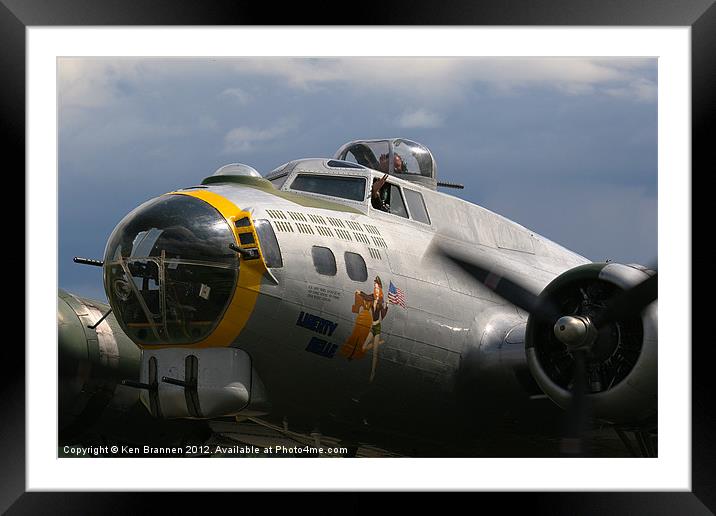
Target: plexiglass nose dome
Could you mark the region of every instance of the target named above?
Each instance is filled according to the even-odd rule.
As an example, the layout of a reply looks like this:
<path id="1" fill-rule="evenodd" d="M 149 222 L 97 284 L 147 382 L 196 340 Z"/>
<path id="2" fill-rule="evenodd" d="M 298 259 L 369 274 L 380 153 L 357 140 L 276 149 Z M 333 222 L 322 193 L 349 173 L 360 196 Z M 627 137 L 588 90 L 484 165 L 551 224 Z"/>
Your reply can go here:
<path id="1" fill-rule="evenodd" d="M 228 246 L 236 242 L 232 230 L 225 218 L 208 203 L 189 195 L 171 194 L 148 201 L 127 215 L 117 226 L 110 237 L 105 251 L 104 264 L 104 286 L 109 301 L 123 329 L 134 342 L 141 345 L 192 344 L 208 336 L 220 321 L 232 297 L 238 277 L 238 261 L 236 253 Z"/>

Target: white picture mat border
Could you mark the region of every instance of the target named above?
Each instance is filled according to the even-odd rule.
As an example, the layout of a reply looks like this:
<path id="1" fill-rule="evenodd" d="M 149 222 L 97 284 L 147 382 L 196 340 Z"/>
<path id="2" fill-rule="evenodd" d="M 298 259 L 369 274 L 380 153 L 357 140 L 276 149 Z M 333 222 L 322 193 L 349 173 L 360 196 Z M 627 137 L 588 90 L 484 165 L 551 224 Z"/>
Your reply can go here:
<path id="1" fill-rule="evenodd" d="M 397 490 L 691 490 L 691 128 L 690 27 L 613 28 L 609 27 L 570 28 L 544 27 L 521 28 L 471 27 L 441 28 L 191 28 L 163 27 L 69 28 L 27 27 L 27 250 L 26 443 L 27 490 L 339 490 L 344 489 Z M 658 57 L 658 162 L 660 305 L 666 316 L 660 320 L 659 387 L 659 458 L 646 459 L 483 458 L 475 459 L 284 459 L 238 458 L 216 460 L 99 458 L 84 460 L 57 457 L 57 223 L 57 147 L 56 58 L 66 56 L 244 56 L 531 56 Z M 87 192 L 89 196 L 108 192 Z"/>

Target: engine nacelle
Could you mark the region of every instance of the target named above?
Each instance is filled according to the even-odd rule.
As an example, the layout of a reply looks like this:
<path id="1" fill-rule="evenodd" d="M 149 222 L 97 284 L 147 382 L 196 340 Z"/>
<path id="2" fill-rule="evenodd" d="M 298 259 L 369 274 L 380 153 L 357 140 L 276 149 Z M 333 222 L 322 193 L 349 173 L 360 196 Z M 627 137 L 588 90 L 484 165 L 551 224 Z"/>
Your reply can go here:
<path id="1" fill-rule="evenodd" d="M 592 416 L 612 423 L 641 425 L 655 419 L 657 408 L 657 355 L 658 331 L 657 300 L 635 317 L 628 317 L 609 324 L 600 330 L 595 343 L 586 355 L 587 383 L 586 394 L 589 400 Z M 553 280 L 541 293 L 539 301 L 554 305 L 562 315 L 578 315 L 591 317 L 600 312 L 608 301 L 619 292 L 630 288 L 648 278 L 654 272 L 639 266 L 610 263 L 595 263 L 576 267 L 565 272 Z M 547 396 L 563 408 L 568 408 L 572 398 L 571 392 L 574 373 L 574 359 L 565 346 L 554 334 L 553 325 L 532 315 L 528 319 L 525 340 L 527 362 L 534 379 Z"/>
<path id="2" fill-rule="evenodd" d="M 122 379 L 137 380 L 142 356 L 140 350 L 122 331 L 113 315 L 104 316 L 109 309 L 109 305 L 75 296 L 60 289 L 58 296 L 57 315 L 58 320 L 59 428 L 61 441 L 76 439 L 100 420 L 107 410 L 128 411 L 139 400 L 138 390 L 120 385 Z"/>

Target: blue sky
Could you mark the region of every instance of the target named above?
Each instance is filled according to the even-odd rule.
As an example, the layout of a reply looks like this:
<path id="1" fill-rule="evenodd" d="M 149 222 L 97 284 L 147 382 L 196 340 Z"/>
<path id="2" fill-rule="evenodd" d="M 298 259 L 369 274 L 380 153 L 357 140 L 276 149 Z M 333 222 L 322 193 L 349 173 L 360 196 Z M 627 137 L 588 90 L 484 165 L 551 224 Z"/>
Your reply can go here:
<path id="1" fill-rule="evenodd" d="M 59 148 L 59 286 L 80 295 L 104 299 L 100 269 L 72 263 L 73 255 L 101 258 L 108 235 L 123 216 L 141 202 L 176 188 L 196 184 L 226 162 L 246 162 L 264 174 L 283 163 L 301 157 L 331 156 L 346 141 L 361 138 L 404 137 L 424 143 L 435 154 L 440 178 L 465 184 L 465 191 L 446 191 L 499 213 L 595 261 L 607 258 L 622 262 L 655 263 L 657 252 L 657 59 L 492 58 L 198 59 L 127 59 L 65 58 L 58 60 Z"/>

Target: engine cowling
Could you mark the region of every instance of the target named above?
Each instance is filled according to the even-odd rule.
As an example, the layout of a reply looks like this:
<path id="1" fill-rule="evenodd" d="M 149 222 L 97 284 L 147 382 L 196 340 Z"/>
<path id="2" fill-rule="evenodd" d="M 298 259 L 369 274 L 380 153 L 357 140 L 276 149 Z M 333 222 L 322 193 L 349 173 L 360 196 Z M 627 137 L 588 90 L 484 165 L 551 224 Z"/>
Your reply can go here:
<path id="1" fill-rule="evenodd" d="M 587 385 L 586 391 L 593 417 L 613 423 L 625 425 L 642 425 L 655 419 L 657 407 L 657 354 L 658 332 L 657 301 L 653 301 L 639 315 L 620 318 L 601 329 L 594 344 L 586 355 Z M 621 291 L 631 288 L 648 278 L 654 272 L 640 266 L 611 263 L 595 263 L 576 267 L 565 272 L 553 280 L 540 294 L 538 302 L 553 306 L 563 315 L 592 317 L 602 311 L 609 300 Z M 553 323 L 531 314 L 526 327 L 525 343 L 528 366 L 535 380 L 546 395 L 562 408 L 568 408 L 572 398 L 571 392 L 575 366 L 574 358 L 567 348 L 554 334 Z"/>
<path id="2" fill-rule="evenodd" d="M 78 438 L 101 419 L 108 410 L 127 412 L 139 399 L 139 391 L 119 384 L 122 379 L 138 380 L 141 353 L 139 349 L 122 331 L 113 315 L 103 316 L 110 309 L 106 304 L 75 296 L 60 289 L 58 294 L 57 315 L 58 322 L 59 416 L 59 432 L 61 442 L 69 442 Z"/>

